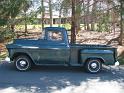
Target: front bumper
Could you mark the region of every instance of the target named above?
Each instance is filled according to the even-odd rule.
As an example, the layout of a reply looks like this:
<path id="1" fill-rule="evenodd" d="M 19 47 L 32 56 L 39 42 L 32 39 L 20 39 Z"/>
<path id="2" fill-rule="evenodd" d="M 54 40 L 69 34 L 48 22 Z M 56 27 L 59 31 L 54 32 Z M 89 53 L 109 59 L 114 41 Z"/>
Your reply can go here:
<path id="1" fill-rule="evenodd" d="M 9 57 L 6 57 L 5 60 L 5 62 L 12 63 Z"/>

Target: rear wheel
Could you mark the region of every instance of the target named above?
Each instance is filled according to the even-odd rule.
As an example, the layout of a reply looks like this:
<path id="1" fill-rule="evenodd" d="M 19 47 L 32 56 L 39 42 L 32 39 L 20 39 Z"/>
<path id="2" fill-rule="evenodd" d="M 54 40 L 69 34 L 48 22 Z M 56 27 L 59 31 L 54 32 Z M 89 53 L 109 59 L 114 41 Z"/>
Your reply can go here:
<path id="1" fill-rule="evenodd" d="M 31 68 L 31 64 L 32 62 L 30 58 L 26 56 L 17 56 L 19 57 L 15 58 L 14 63 L 15 64 L 15 68 L 20 71 L 26 71 L 30 69 Z"/>
<path id="2" fill-rule="evenodd" d="M 86 62 L 85 67 L 86 71 L 90 73 L 96 73 L 100 72 L 102 68 L 102 64 L 100 60 L 98 59 L 90 59 Z"/>

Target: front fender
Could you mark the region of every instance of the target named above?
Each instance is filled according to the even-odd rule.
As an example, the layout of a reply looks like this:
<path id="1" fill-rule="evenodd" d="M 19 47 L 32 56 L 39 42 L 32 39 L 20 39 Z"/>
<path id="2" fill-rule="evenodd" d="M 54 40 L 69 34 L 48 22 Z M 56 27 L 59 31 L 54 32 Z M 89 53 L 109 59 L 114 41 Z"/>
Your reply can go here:
<path id="1" fill-rule="evenodd" d="M 35 62 L 34 59 L 32 59 L 31 53 L 28 52 L 28 49 L 9 49 L 9 57 L 12 63 L 14 59 L 15 58 L 20 55 L 25 55 L 29 57 L 29 59 L 30 57 L 32 61 Z"/>

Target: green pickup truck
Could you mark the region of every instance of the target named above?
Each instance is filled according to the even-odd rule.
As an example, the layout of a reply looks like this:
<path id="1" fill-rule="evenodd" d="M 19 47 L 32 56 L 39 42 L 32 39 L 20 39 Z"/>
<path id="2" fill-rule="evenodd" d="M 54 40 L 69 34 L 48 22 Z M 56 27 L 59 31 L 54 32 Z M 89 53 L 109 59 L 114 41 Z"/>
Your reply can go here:
<path id="1" fill-rule="evenodd" d="M 96 73 L 100 72 L 102 68 L 102 64 L 107 65 L 113 65 L 116 63 L 118 63 L 117 58 L 117 49 L 110 46 L 104 45 L 96 45 L 78 44 L 69 44 L 69 42 L 66 29 L 65 28 L 57 27 L 46 27 L 42 33 L 41 38 L 36 40 L 28 39 L 18 39 L 14 40 L 12 44 L 10 44 L 6 45 L 7 49 L 8 49 L 10 61 L 14 63 L 16 69 L 20 71 L 26 71 L 30 69 L 34 65 L 53 65 L 57 66 L 61 65 L 66 66 L 79 66 L 83 68 L 85 68 L 86 71 L 92 73 Z"/>

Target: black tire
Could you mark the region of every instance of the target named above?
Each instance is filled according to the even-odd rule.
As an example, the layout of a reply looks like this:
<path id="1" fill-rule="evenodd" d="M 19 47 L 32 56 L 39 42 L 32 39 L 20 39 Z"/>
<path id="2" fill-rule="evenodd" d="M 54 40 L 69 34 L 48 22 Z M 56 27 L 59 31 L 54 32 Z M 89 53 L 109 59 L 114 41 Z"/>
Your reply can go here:
<path id="1" fill-rule="evenodd" d="M 32 62 L 30 58 L 26 56 L 21 55 L 19 56 L 16 58 L 15 57 L 14 64 L 16 69 L 20 71 L 26 71 L 31 69 Z"/>
<path id="2" fill-rule="evenodd" d="M 86 63 L 85 65 L 85 69 L 87 72 L 95 74 L 96 73 L 100 72 L 102 68 L 102 62 L 98 59 L 89 59 Z"/>

